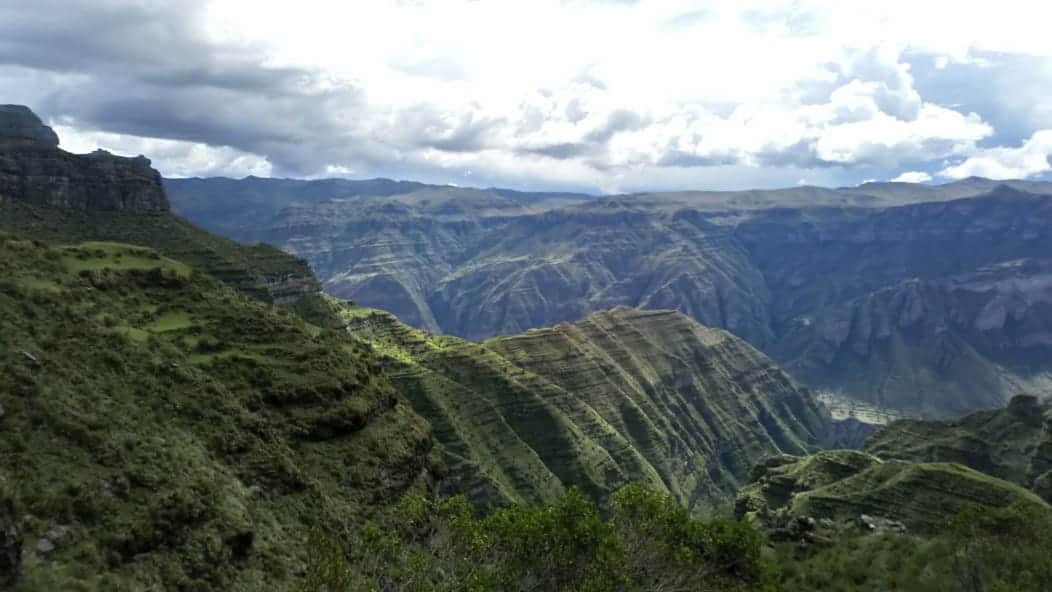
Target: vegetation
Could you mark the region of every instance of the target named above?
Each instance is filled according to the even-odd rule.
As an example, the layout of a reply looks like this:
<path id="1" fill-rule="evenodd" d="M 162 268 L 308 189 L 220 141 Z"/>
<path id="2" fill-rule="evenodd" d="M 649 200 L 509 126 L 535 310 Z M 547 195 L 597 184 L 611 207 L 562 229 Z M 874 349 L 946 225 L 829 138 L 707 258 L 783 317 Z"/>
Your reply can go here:
<path id="1" fill-rule="evenodd" d="M 16 204 L 0 205 L 0 230 L 59 244 L 92 241 L 103 241 L 131 244 L 150 248 L 162 255 L 190 266 L 198 271 L 212 276 L 244 293 L 264 301 L 280 300 L 300 296 L 305 290 L 316 288 L 318 284 L 304 262 L 267 245 L 243 245 L 209 233 L 168 212 L 103 211 L 32 207 Z M 303 288 L 289 284 L 303 283 Z"/>
<path id="2" fill-rule="evenodd" d="M 753 465 L 766 455 L 788 452 L 802 454 L 815 449 L 827 424 L 817 404 L 761 354 L 729 333 L 704 328 L 682 314 L 622 308 L 595 314 L 580 322 L 477 343 L 449 336 L 437 336 L 407 326 L 389 313 L 334 302 L 330 305 L 350 333 L 367 344 L 385 360 L 387 374 L 420 414 L 428 418 L 449 471 L 446 488 L 453 493 L 467 493 L 471 501 L 487 509 L 504 503 L 552 503 L 573 486 L 606 504 L 613 492 L 634 481 L 668 493 L 700 516 L 728 506 Z M 311 319 L 326 325 L 316 306 Z"/>
<path id="3" fill-rule="evenodd" d="M 853 526 L 841 530 L 818 544 L 780 543 L 775 548 L 777 587 L 785 591 L 818 590 L 825 592 L 884 592 L 894 590 L 909 592 L 1045 592 L 1052 586 L 1052 515 L 1048 510 L 1029 506 L 994 509 L 981 506 L 971 506 L 952 518 L 938 534 L 926 536 L 890 532 L 866 533 Z"/>
<path id="4" fill-rule="evenodd" d="M 763 590 L 771 583 L 770 564 L 763 556 L 763 536 L 748 524 L 727 519 L 696 521 L 672 498 L 632 484 L 616 494 L 608 516 L 604 516 L 594 502 L 579 490 L 570 490 L 549 506 L 506 506 L 481 519 L 473 516 L 471 507 L 463 497 L 438 501 L 409 496 L 380 521 L 361 528 L 344 554 L 335 539 L 321 535 L 313 540 L 318 547 L 302 588 L 303 592 L 386 591 L 394 592 L 485 591 L 634 591 L 673 590 L 710 591 Z"/>
<path id="5" fill-rule="evenodd" d="M 996 509 L 973 505 L 949 520 L 940 532 L 922 536 L 899 532 L 871 532 L 854 523 L 838 522 L 815 541 L 768 544 L 764 533 L 748 523 L 721 518 L 708 521 L 693 520 L 671 497 L 632 484 L 616 494 L 609 512 L 604 514 L 582 493 L 574 489 L 547 506 L 509 506 L 479 519 L 462 497 L 438 501 L 410 496 L 377 521 L 360 528 L 347 545 L 318 529 L 311 538 L 312 560 L 298 592 L 327 592 L 556 591 L 667 591 L 866 592 L 1044 592 L 1052 582 L 1052 512 L 1019 506 Z"/>
<path id="6" fill-rule="evenodd" d="M 191 268 L 148 249 L 109 243 L 90 243 L 61 247 L 0 235 L 0 482 L 5 483 L 0 504 L 12 504 L 24 540 L 21 590 L 277 590 L 299 579 L 308 551 L 304 541 L 315 524 L 348 532 L 365 516 L 409 491 L 424 491 L 429 479 L 429 432 L 426 422 L 399 400 L 375 356 L 343 333 L 323 330 L 282 309 L 260 303 Z"/>
<path id="7" fill-rule="evenodd" d="M 811 456 L 802 458 L 787 456 L 769 460 L 754 471 L 755 481 L 744 488 L 736 501 L 739 514 L 753 517 L 773 527 L 780 527 L 796 517 L 821 517 L 839 520 L 852 520 L 863 514 L 893 519 L 904 524 L 911 532 L 926 533 L 939 532 L 956 514 L 973 505 L 989 508 L 1019 507 L 1052 513 L 1052 508 L 1032 492 L 1016 485 L 957 464 L 886 461 L 861 451 L 824 451 Z"/>
<path id="8" fill-rule="evenodd" d="M 1046 500 L 1052 502 L 1052 406 L 1043 403 L 1035 396 L 1020 395 L 1013 398 L 1005 408 L 976 412 L 953 421 L 900 420 L 883 427 L 866 442 L 866 449 L 881 457 L 914 461 L 956 462 L 982 472 L 1029 488 Z"/>

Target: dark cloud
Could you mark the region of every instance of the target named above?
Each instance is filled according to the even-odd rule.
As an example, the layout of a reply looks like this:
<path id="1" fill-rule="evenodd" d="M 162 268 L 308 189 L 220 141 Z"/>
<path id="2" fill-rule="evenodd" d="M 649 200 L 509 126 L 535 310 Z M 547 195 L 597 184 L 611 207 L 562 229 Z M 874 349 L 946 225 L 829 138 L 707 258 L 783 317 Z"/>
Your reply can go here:
<path id="1" fill-rule="evenodd" d="M 638 130 L 646 125 L 646 120 L 637 113 L 629 110 L 622 109 L 613 111 L 609 114 L 605 123 L 587 134 L 585 138 L 587 141 L 595 143 L 605 143 L 610 140 L 613 136 L 621 132 Z"/>
<path id="2" fill-rule="evenodd" d="M 680 114 L 615 109 L 617 98 L 599 74 L 613 75 L 594 65 L 579 71 L 570 93 L 538 91 L 543 101 L 525 100 L 519 111 L 491 117 L 468 96 L 449 113 L 421 97 L 419 106 L 371 104 L 367 89 L 311 69 L 269 66 L 268 48 L 251 43 L 216 41 L 207 36 L 205 0 L 163 3 L 150 0 L 37 0 L 0 2 L 0 78 L 5 102 L 26 103 L 51 120 L 80 129 L 232 147 L 233 159 L 242 152 L 266 158 L 276 175 L 303 176 L 324 174 L 330 164 L 365 175 L 411 176 L 427 181 L 483 180 L 499 185 L 501 179 L 459 163 L 470 161 L 461 155 L 478 153 L 480 162 L 499 157 L 506 175 L 516 155 L 578 161 L 589 172 L 644 170 L 654 180 L 664 174 L 659 167 L 699 169 L 741 165 L 823 170 L 840 165 L 895 164 L 887 155 L 917 153 L 933 158 L 952 149 L 952 142 L 924 141 L 922 149 L 876 144 L 844 150 L 851 162 L 831 163 L 819 159 L 814 138 L 757 152 L 750 144 L 700 156 L 685 147 L 698 146 L 698 138 L 668 138 L 681 130 L 662 124 L 702 111 L 727 120 L 739 106 L 735 103 L 684 105 Z M 899 66 L 898 56 L 862 50 L 844 63 L 829 63 L 826 76 L 799 83 L 783 101 L 789 105 L 825 105 L 836 90 L 857 80 L 868 85 L 863 92 L 883 112 L 906 122 L 917 116 L 921 97 L 965 112 L 981 112 L 999 131 L 993 142 L 1016 146 L 1035 129 L 1052 127 L 1052 105 L 1040 94 L 1046 86 L 1026 77 L 1052 82 L 1048 66 L 1028 58 L 986 57 L 996 66 L 984 72 L 980 64 L 937 66 L 922 56 L 910 56 L 914 75 Z M 405 74 L 455 80 L 466 76 L 458 64 L 423 46 L 411 50 L 403 60 L 385 64 Z M 780 22 L 803 34 L 821 26 L 808 12 L 753 14 L 756 24 Z M 615 154 L 607 146 L 620 134 L 654 125 L 655 134 L 641 135 L 636 145 Z M 705 11 L 681 13 L 668 26 L 690 26 L 710 17 Z M 648 154 L 650 141 L 669 143 L 664 153 Z M 423 158 L 436 150 L 444 153 L 433 164 Z M 514 179 L 525 187 L 542 180 Z M 837 124 L 859 115 L 849 110 Z"/>
<path id="3" fill-rule="evenodd" d="M 585 143 L 567 143 L 554 144 L 528 150 L 528 153 L 536 154 L 558 159 L 569 159 L 578 157 L 590 153 L 594 151 L 594 147 Z"/>
<path id="4" fill-rule="evenodd" d="M 737 156 L 729 154 L 709 156 L 702 156 L 689 153 L 679 150 L 670 150 L 662 155 L 657 162 L 658 166 L 691 168 L 696 167 L 708 167 L 730 165 L 736 164 L 740 160 Z"/>
<path id="5" fill-rule="evenodd" d="M 268 158 L 280 174 L 311 175 L 329 163 L 368 162 L 389 156 L 386 146 L 352 135 L 365 98 L 360 89 L 348 84 L 334 84 L 320 73 L 304 69 L 265 67 L 263 49 L 252 45 L 218 44 L 203 37 L 203 3 L 199 1 L 172 3 L 135 2 L 107 0 L 75 1 L 39 0 L 31 10 L 0 5 L 0 65 L 51 74 L 51 86 L 33 100 L 33 107 L 47 117 L 83 128 L 147 137 L 181 140 L 231 147 Z M 453 144 L 466 140 L 455 134 L 442 139 Z"/>

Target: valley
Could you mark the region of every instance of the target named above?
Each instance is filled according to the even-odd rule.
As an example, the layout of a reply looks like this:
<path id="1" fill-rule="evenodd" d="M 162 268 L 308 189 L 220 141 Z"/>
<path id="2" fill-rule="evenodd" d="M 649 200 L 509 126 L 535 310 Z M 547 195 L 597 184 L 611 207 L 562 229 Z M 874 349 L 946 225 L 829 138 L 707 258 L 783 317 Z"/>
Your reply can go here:
<path id="1" fill-rule="evenodd" d="M 699 192 L 594 197 L 539 194 L 511 199 L 498 190 L 405 186 L 386 181 L 352 182 L 330 188 L 322 181 L 312 182 L 309 197 L 284 192 L 276 180 L 167 180 L 177 211 L 185 205 L 192 220 L 209 228 L 214 213 L 201 205 L 204 186 L 268 187 L 270 216 L 226 217 L 222 231 L 239 240 L 269 242 L 308 261 L 329 294 L 388 311 L 417 328 L 476 341 L 581 319 L 618 306 L 677 310 L 707 326 L 726 329 L 765 352 L 804 385 L 873 407 L 884 414 L 939 418 L 1004 404 L 1013 395 L 1047 388 L 1052 373 L 1052 284 L 1048 276 L 1052 198 L 1048 184 L 971 179 L 942 186 L 870 183 L 856 188 L 707 193 Z M 362 194 L 375 184 L 384 188 L 372 195 Z"/>
<path id="2" fill-rule="evenodd" d="M 1049 575 L 1040 555 L 1051 547 L 1049 408 L 1036 396 L 1015 396 L 1005 407 L 941 421 L 899 419 L 903 414 L 942 416 L 1000 404 L 1012 387 L 1043 385 L 1046 300 L 1042 251 L 1047 197 L 1001 186 L 962 202 L 958 189 L 941 189 L 934 204 L 782 212 L 754 195 L 736 220 L 684 207 L 578 195 L 439 189 L 367 181 L 361 190 L 391 192 L 279 209 L 279 220 L 299 220 L 278 243 L 283 249 L 218 237 L 176 214 L 148 159 L 66 153 L 29 110 L 4 109 L 13 136 L 0 138 L 0 590 L 376 590 L 377 582 L 415 582 L 427 590 L 556 588 L 647 591 L 672 585 L 742 591 L 842 588 L 927 590 L 954 580 L 959 548 L 990 580 L 1036 592 Z M 378 302 L 344 298 L 318 261 L 338 252 L 370 267 L 342 277 L 351 284 L 367 275 Z M 1033 542 L 1011 561 L 1028 561 L 1026 571 L 995 552 L 1004 533 Z M 231 236 L 269 216 L 275 205 L 260 196 L 261 218 L 225 218 Z M 952 261 L 918 256 L 942 241 L 961 244 Z M 324 234 L 338 227 L 340 241 L 363 234 L 370 242 L 338 247 Z M 868 381 L 891 374 L 909 377 L 869 392 Z M 804 384 L 835 386 L 847 395 L 818 395 Z M 868 200 L 851 192 L 820 193 L 830 199 Z M 422 326 L 453 318 L 457 331 Z M 315 185 L 287 183 L 308 196 Z M 967 222 L 983 208 L 981 229 Z M 850 419 L 886 421 L 880 429 Z"/>

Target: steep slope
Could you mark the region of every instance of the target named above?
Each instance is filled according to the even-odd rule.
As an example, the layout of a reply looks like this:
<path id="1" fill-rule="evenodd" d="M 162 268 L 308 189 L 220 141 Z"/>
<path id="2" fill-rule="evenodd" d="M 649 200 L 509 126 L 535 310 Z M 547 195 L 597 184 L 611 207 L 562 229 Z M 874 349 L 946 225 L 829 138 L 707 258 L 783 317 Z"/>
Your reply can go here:
<path id="1" fill-rule="evenodd" d="M 1049 223 L 1052 219 L 1052 198 L 1019 192 L 1003 186 L 985 197 L 872 211 L 828 210 L 769 212 L 740 224 L 737 233 L 766 279 L 772 298 L 769 309 L 778 339 L 767 351 L 807 384 L 881 406 L 917 415 L 945 416 L 1003 404 L 1010 396 L 1044 384 L 1049 381 L 1050 328 L 1052 324 Z"/>
<path id="2" fill-rule="evenodd" d="M 1042 405 L 1035 396 L 1020 395 L 1012 399 L 1006 408 L 974 413 L 955 421 L 923 421 L 905 420 L 894 422 L 882 428 L 867 441 L 865 449 L 882 457 L 922 462 L 955 462 L 1031 489 L 1052 504 L 1052 407 Z"/>
<path id="3" fill-rule="evenodd" d="M 284 310 L 264 305 L 181 263 L 144 248 L 112 243 L 86 243 L 59 247 L 4 236 L 0 238 L 0 485 L 0 508 L 13 507 L 16 525 L 0 524 L 0 531 L 19 534 L 21 582 L 27 590 L 200 589 L 245 590 L 280 589 L 300 576 L 307 552 L 303 542 L 313 527 L 339 532 L 408 491 L 421 490 L 429 485 L 428 458 L 431 441 L 427 423 L 398 398 L 375 356 L 345 336 L 311 326 Z"/>
<path id="4" fill-rule="evenodd" d="M 584 321 L 476 344 L 451 337 L 434 336 L 405 326 L 385 312 L 346 307 L 340 312 L 351 334 L 372 344 L 388 361 L 388 374 L 434 426 L 435 436 L 451 470 L 443 485 L 450 490 L 468 492 L 484 505 L 500 501 L 551 501 L 569 486 L 577 486 L 602 500 L 630 481 L 641 481 L 671 495 L 701 513 L 730 498 L 754 462 L 770 454 L 812 450 L 825 438 L 829 425 L 820 408 L 759 352 L 725 332 L 704 328 L 676 312 L 621 309 L 593 315 Z"/>
<path id="5" fill-rule="evenodd" d="M 763 279 L 748 262 L 747 254 L 728 229 L 712 224 L 693 212 L 681 210 L 670 213 L 657 213 L 616 202 L 598 202 L 536 216 L 517 218 L 476 244 L 476 251 L 433 287 L 429 303 L 445 331 L 474 339 L 517 332 L 530 328 L 581 319 L 592 312 L 619 306 L 678 310 L 709 326 L 725 328 L 761 347 L 771 339 L 765 302 L 769 299 Z"/>

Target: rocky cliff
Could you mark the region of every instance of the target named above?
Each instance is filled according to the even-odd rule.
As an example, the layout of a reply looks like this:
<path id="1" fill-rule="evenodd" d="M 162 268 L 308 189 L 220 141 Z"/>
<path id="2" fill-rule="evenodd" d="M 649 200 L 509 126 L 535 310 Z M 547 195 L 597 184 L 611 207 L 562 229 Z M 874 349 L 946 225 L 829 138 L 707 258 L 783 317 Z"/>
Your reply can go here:
<path id="1" fill-rule="evenodd" d="M 86 155 L 75 155 L 58 149 L 58 136 L 25 106 L 0 105 L 0 203 L 14 203 L 85 210 L 110 210 L 152 212 L 168 211 L 169 205 L 163 189 L 160 175 L 145 157 L 126 158 L 99 151 Z"/>
<path id="2" fill-rule="evenodd" d="M 18 106 L 0 106 L 0 229 L 58 242 L 93 241 L 116 241 L 148 246 L 212 275 L 244 292 L 266 301 L 289 302 L 319 290 L 319 283 L 305 262 L 271 247 L 262 245 L 246 246 L 209 234 L 171 213 L 160 175 L 145 157 L 123 158 L 100 151 L 87 155 L 74 155 L 59 149 L 57 136 L 29 108 Z"/>

